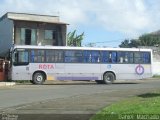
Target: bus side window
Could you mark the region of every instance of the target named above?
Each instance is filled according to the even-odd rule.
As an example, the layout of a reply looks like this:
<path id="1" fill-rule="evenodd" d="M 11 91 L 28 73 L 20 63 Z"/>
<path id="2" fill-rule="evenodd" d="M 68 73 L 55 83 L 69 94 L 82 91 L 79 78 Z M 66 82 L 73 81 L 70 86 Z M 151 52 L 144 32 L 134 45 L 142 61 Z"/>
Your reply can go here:
<path id="1" fill-rule="evenodd" d="M 37 63 L 41 63 L 45 62 L 45 54 L 44 50 L 31 50 L 31 62 Z"/>
<path id="2" fill-rule="evenodd" d="M 117 52 L 111 52 L 110 56 L 111 54 L 111 63 L 116 63 L 117 61 Z"/>
<path id="3" fill-rule="evenodd" d="M 16 65 L 25 65 L 29 64 L 29 55 L 28 51 L 22 50 L 18 50 L 14 52 L 13 64 Z"/>
<path id="4" fill-rule="evenodd" d="M 128 52 L 128 63 L 133 63 L 134 61 L 134 53 L 132 52 Z"/>
<path id="5" fill-rule="evenodd" d="M 55 52 L 52 50 L 45 50 L 46 60 L 47 63 L 51 63 L 54 62 L 54 58 Z"/>
<path id="6" fill-rule="evenodd" d="M 92 61 L 92 56 L 91 51 L 87 50 L 84 50 L 83 53 L 84 59 L 84 63 L 91 63 Z"/>
<path id="7" fill-rule="evenodd" d="M 133 63 L 133 53 L 131 52 L 118 52 L 117 55 L 117 62 L 120 63 L 126 63 L 124 64 L 129 63 Z"/>
<path id="8" fill-rule="evenodd" d="M 55 62 L 60 63 L 62 63 L 64 58 L 63 51 L 64 50 L 55 50 L 55 55 L 54 56 Z M 53 59 L 53 58 L 52 57 L 52 59 Z"/>
<path id="9" fill-rule="evenodd" d="M 74 52 L 75 62 L 78 63 L 83 63 L 83 52 L 80 50 L 75 50 Z"/>
<path id="10" fill-rule="evenodd" d="M 151 62 L 150 55 L 150 53 L 148 52 L 135 52 L 134 55 L 134 62 L 137 63 L 142 63 L 147 64 Z"/>
<path id="11" fill-rule="evenodd" d="M 72 61 L 72 51 L 71 50 L 67 50 L 66 52 L 65 50 L 65 62 L 67 63 L 71 63 Z"/>
<path id="12" fill-rule="evenodd" d="M 143 63 L 150 63 L 150 54 L 147 52 L 143 52 L 142 55 L 142 59 Z"/>
<path id="13" fill-rule="evenodd" d="M 122 52 L 118 52 L 117 55 L 117 62 L 119 63 L 123 63 L 124 61 L 124 53 Z"/>
<path id="14" fill-rule="evenodd" d="M 102 51 L 101 54 L 101 62 L 104 63 L 109 63 L 109 59 L 112 59 L 111 58 L 111 54 L 110 56 L 109 51 Z M 110 60 L 110 61 L 111 61 L 112 60 Z"/>
<path id="15" fill-rule="evenodd" d="M 100 52 L 98 51 L 92 51 L 92 63 L 99 63 L 100 61 Z"/>
<path id="16" fill-rule="evenodd" d="M 135 52 L 134 55 L 134 63 L 139 63 L 137 64 L 143 63 L 141 55 L 142 55 L 141 52 Z"/>
<path id="17" fill-rule="evenodd" d="M 31 62 L 32 62 L 36 61 L 34 59 L 34 50 L 31 50 Z"/>
<path id="18" fill-rule="evenodd" d="M 18 54 L 18 61 L 19 63 L 23 63 L 28 62 L 28 52 L 26 51 L 19 51 Z"/>

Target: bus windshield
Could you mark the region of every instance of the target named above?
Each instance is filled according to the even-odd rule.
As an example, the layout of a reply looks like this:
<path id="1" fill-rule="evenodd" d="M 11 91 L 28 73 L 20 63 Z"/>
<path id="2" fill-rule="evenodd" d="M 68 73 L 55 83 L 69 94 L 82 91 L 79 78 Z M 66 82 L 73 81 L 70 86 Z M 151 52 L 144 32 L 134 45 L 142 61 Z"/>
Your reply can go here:
<path id="1" fill-rule="evenodd" d="M 29 55 L 28 51 L 27 51 L 24 49 L 16 49 L 18 50 L 14 50 L 12 58 L 12 61 L 13 65 L 28 65 L 29 63 Z"/>

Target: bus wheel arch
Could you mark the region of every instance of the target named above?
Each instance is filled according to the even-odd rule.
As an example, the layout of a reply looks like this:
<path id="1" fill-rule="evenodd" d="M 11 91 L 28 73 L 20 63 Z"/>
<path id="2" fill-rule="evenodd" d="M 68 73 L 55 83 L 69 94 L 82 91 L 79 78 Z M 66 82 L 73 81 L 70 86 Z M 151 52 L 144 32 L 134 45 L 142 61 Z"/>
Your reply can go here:
<path id="1" fill-rule="evenodd" d="M 106 71 L 103 75 L 103 83 L 106 84 L 111 84 L 116 80 L 116 76 L 114 72 L 112 71 Z"/>
<path id="2" fill-rule="evenodd" d="M 43 81 L 44 83 L 47 78 L 47 76 L 45 72 L 43 71 L 35 71 L 32 76 L 32 83 L 35 84 L 43 84 Z"/>

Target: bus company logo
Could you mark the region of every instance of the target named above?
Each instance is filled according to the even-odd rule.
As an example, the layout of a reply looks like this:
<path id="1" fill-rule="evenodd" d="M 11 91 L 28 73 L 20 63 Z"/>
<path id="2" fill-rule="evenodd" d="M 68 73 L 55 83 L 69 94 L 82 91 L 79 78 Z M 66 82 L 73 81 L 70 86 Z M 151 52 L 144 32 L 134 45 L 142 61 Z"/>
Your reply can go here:
<path id="1" fill-rule="evenodd" d="M 144 67 L 143 66 L 139 64 L 135 69 L 135 71 L 138 75 L 142 75 L 144 72 Z"/>
<path id="2" fill-rule="evenodd" d="M 39 64 L 39 69 L 54 69 L 54 66 L 51 64 Z"/>

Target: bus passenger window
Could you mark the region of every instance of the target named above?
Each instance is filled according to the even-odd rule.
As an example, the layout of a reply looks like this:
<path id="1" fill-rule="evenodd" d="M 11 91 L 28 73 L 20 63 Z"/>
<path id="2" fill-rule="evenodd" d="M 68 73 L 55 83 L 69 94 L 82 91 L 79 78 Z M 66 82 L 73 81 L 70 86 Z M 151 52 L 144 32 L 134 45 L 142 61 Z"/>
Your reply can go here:
<path id="1" fill-rule="evenodd" d="M 142 52 L 142 57 L 143 63 L 150 63 L 150 54 L 146 52 L 144 52 L 143 54 Z"/>
<path id="2" fill-rule="evenodd" d="M 92 51 L 92 57 L 91 55 L 92 63 L 99 63 L 100 61 L 100 52 L 98 51 Z"/>
<path id="3" fill-rule="evenodd" d="M 134 55 L 134 63 L 139 63 L 137 64 L 143 63 L 142 60 L 141 53 L 139 52 L 135 52 Z"/>
<path id="4" fill-rule="evenodd" d="M 111 59 L 112 61 L 110 62 L 115 63 L 117 62 L 117 52 L 112 52 L 111 55 Z"/>
<path id="5" fill-rule="evenodd" d="M 124 58 L 124 62 L 127 63 L 128 63 L 128 56 L 125 56 Z"/>
<path id="6" fill-rule="evenodd" d="M 118 63 L 122 63 L 126 64 L 129 63 L 133 63 L 133 52 L 118 52 L 117 57 Z"/>
<path id="7" fill-rule="evenodd" d="M 102 51 L 101 54 L 101 62 L 104 63 L 108 63 L 109 61 L 109 52 L 107 51 Z"/>
<path id="8" fill-rule="evenodd" d="M 120 57 L 119 60 L 120 63 L 123 63 L 123 57 Z"/>
<path id="9" fill-rule="evenodd" d="M 44 57 L 45 53 L 44 55 L 44 50 L 31 50 L 31 62 L 37 63 L 41 63 L 45 62 L 45 55 Z"/>
<path id="10" fill-rule="evenodd" d="M 47 63 L 51 63 L 54 62 L 54 53 L 56 53 L 52 50 L 48 50 L 44 51 L 46 52 L 45 56 L 46 54 L 46 61 Z"/>
<path id="11" fill-rule="evenodd" d="M 84 52 L 83 50 L 84 62 L 87 63 L 91 63 L 92 59 L 91 51 L 85 50 Z"/>
<path id="12" fill-rule="evenodd" d="M 33 59 L 35 58 L 34 55 L 34 50 L 31 50 L 31 62 L 32 62 L 36 61 Z"/>

